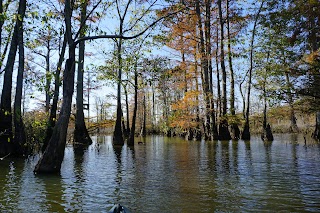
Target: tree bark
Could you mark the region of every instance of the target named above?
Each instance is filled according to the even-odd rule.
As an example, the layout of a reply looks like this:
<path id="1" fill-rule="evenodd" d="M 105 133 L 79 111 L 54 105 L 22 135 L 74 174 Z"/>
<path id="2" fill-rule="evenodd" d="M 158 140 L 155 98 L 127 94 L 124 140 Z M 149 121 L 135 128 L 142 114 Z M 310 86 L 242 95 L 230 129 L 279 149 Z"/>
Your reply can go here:
<path id="1" fill-rule="evenodd" d="M 45 110 L 48 114 L 50 107 L 50 98 L 51 100 L 50 91 L 51 82 L 50 71 L 50 51 L 51 53 L 50 44 L 50 39 L 48 39 L 47 42 L 47 54 L 45 55 L 46 67 L 46 73 L 45 77 L 46 79 L 45 94 L 46 98 L 45 103 Z"/>
<path id="2" fill-rule="evenodd" d="M 66 34 L 65 33 L 61 51 L 59 57 L 55 74 L 54 90 L 53 101 L 50 111 L 50 115 L 49 115 L 47 127 L 45 136 L 44 143 L 42 147 L 42 152 L 44 152 L 51 137 L 53 132 L 53 129 L 56 123 L 56 114 L 58 106 L 59 95 L 60 83 L 60 75 L 62 67 L 62 63 L 63 63 L 66 50 L 67 42 Z"/>
<path id="3" fill-rule="evenodd" d="M 143 102 L 143 122 L 141 131 L 140 135 L 143 137 L 147 136 L 146 135 L 146 110 L 147 112 L 146 107 L 146 98 L 144 93 Z"/>
<path id="4" fill-rule="evenodd" d="M 226 83 L 227 79 L 226 76 L 227 76 L 226 72 L 225 63 L 224 44 L 224 22 L 222 14 L 222 11 L 221 0 L 218 0 L 217 2 L 219 10 L 220 28 L 220 41 L 221 57 L 220 55 L 221 60 L 222 80 L 222 117 L 220 117 L 219 130 L 219 139 L 222 140 L 230 140 L 231 136 L 228 127 L 228 122 L 226 117 L 227 111 L 227 90 Z"/>
<path id="5" fill-rule="evenodd" d="M 136 60 L 134 70 L 134 105 L 132 117 L 132 122 L 128 144 L 130 146 L 134 146 L 134 142 L 135 132 L 136 121 L 138 101 L 138 77 L 137 62 L 137 58 Z"/>
<path id="6" fill-rule="evenodd" d="M 65 0 L 65 17 L 66 31 L 69 49 L 69 57 L 66 62 L 63 79 L 63 101 L 58 121 L 53 130 L 53 133 L 45 150 L 42 157 L 41 157 L 34 170 L 35 173 L 59 173 L 61 168 L 62 161 L 63 161 L 66 142 L 67 132 L 71 110 L 72 101 L 72 97 L 74 90 L 75 59 L 75 45 L 74 41 L 72 37 L 71 20 L 72 13 L 70 0 Z"/>
<path id="7" fill-rule="evenodd" d="M 24 68 L 24 48 L 23 35 L 24 31 L 22 25 L 19 29 L 18 36 L 19 58 L 19 64 L 17 78 L 16 88 L 16 92 L 14 106 L 14 127 L 15 132 L 14 137 L 15 151 L 16 155 L 21 156 L 27 154 L 27 146 L 25 146 L 26 140 L 24 125 L 22 118 L 22 112 L 21 108 L 22 102 L 23 78 Z M 24 9 L 25 11 L 26 5 L 26 1 L 22 1 Z"/>
<path id="8" fill-rule="evenodd" d="M 124 127 L 123 130 L 125 137 L 129 137 L 130 133 L 130 120 L 129 111 L 129 107 L 128 92 L 126 87 L 128 86 L 126 85 L 125 89 L 124 87 L 125 97 L 126 113 L 126 123 L 125 127 L 123 124 Z"/>
<path id="9" fill-rule="evenodd" d="M 290 123 L 289 132 L 294 133 L 300 132 L 299 131 L 299 129 L 297 125 L 297 120 L 296 118 L 294 109 L 293 104 L 293 99 L 291 91 L 291 84 L 289 74 L 287 71 L 285 74 L 286 80 L 287 94 L 288 98 L 288 102 L 290 109 Z"/>
<path id="10" fill-rule="evenodd" d="M 11 102 L 12 90 L 12 77 L 14 65 L 17 49 L 18 43 L 19 29 L 21 29 L 24 16 L 26 8 L 26 0 L 20 0 L 19 3 L 18 15 L 22 18 L 18 18 L 15 25 L 10 47 L 9 53 L 7 57 L 7 62 L 4 71 L 3 89 L 2 89 L 0 109 L 0 156 L 4 156 L 9 154 L 13 154 L 16 150 L 13 149 L 19 145 L 14 144 L 13 138 L 12 127 L 12 109 L 11 105 L 12 101 Z"/>
<path id="11" fill-rule="evenodd" d="M 84 65 L 85 45 L 85 41 L 81 41 L 80 43 L 79 41 L 79 59 L 78 63 L 77 80 L 77 86 L 76 111 L 75 122 L 74 139 L 75 145 L 76 147 L 81 146 L 86 146 L 92 144 L 92 141 L 90 137 L 84 120 L 83 97 L 83 87 Z M 84 37 L 85 36 L 86 26 L 85 21 L 86 23 L 86 19 L 87 13 L 86 15 L 87 5 L 87 0 L 83 0 L 81 4 L 81 25 L 80 38 Z M 88 110 L 90 110 L 89 107 Z"/>
<path id="12" fill-rule="evenodd" d="M 121 97 L 121 93 L 122 73 L 122 52 L 121 54 L 122 48 L 122 39 L 120 38 L 117 44 L 118 48 L 117 50 L 118 62 L 118 73 L 117 96 L 117 102 L 116 121 L 114 130 L 113 143 L 116 145 L 123 145 L 124 143 L 123 133 L 122 128 L 122 116 Z M 123 20 L 120 16 L 120 35 L 122 35 Z"/>
<path id="13" fill-rule="evenodd" d="M 202 22 L 200 7 L 200 3 L 199 0 L 197 0 L 196 3 L 196 8 L 197 22 L 200 39 L 199 52 L 200 50 L 201 59 L 202 83 L 202 85 L 204 93 L 205 104 L 206 108 L 205 123 L 205 132 L 206 138 L 211 138 L 211 140 L 213 140 L 217 139 L 217 133 L 213 127 L 215 126 L 214 110 L 213 106 L 213 102 L 212 93 L 210 90 L 210 85 L 209 75 L 208 71 L 209 71 L 207 55 L 206 56 L 205 47 L 205 41 Z M 212 44 L 208 44 L 206 45 L 210 45 Z"/>
<path id="14" fill-rule="evenodd" d="M 227 25 L 228 49 L 228 58 L 230 73 L 230 112 L 233 118 L 237 117 L 236 116 L 235 111 L 235 89 L 234 74 L 232 60 L 231 45 L 230 26 L 230 16 L 229 9 L 230 11 L 229 4 L 229 0 L 226 1 L 227 21 Z M 240 130 L 237 123 L 233 122 L 230 124 L 232 137 L 234 139 L 239 139 L 240 137 Z"/>
<path id="15" fill-rule="evenodd" d="M 261 139 L 265 141 L 273 141 L 273 136 L 270 124 L 268 123 L 267 122 L 267 94 L 266 90 L 267 76 L 268 72 L 270 72 L 271 71 L 267 68 L 265 71 L 264 75 L 263 88 L 264 107 L 263 114 L 263 132 L 261 135 Z M 268 51 L 267 58 L 267 63 L 269 63 L 269 58 L 270 54 Z"/>
<path id="16" fill-rule="evenodd" d="M 253 30 L 252 31 L 252 35 L 250 43 L 250 62 L 248 82 L 248 87 L 247 100 L 245 118 L 245 122 L 243 130 L 241 135 L 241 139 L 246 140 L 250 140 L 251 137 L 250 132 L 249 120 L 250 112 L 250 101 L 251 89 L 252 79 L 253 63 L 254 41 L 256 32 L 256 28 L 258 23 L 258 21 L 263 5 L 265 1 L 262 1 L 259 9 L 255 17 L 254 22 Z"/>
<path id="17" fill-rule="evenodd" d="M 217 86 L 217 105 L 217 110 L 218 112 L 216 114 L 217 117 L 221 117 L 222 108 L 221 107 L 221 92 L 220 79 L 219 62 L 219 56 L 218 58 L 219 51 L 218 53 L 219 47 L 219 27 L 217 24 L 216 45 L 216 55 L 215 59 L 216 63 L 216 68 Z"/>

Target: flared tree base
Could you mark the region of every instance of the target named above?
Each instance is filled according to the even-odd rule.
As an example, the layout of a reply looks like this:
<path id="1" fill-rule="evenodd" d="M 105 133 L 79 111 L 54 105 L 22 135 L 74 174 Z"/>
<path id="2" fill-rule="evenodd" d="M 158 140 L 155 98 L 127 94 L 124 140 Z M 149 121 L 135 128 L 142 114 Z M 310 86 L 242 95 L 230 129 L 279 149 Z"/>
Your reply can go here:
<path id="1" fill-rule="evenodd" d="M 75 126 L 74 135 L 74 145 L 79 146 L 87 146 L 92 144 L 92 141 L 90 137 L 86 127 L 84 123 L 81 125 L 77 125 Z"/>
<path id="2" fill-rule="evenodd" d="M 250 124 L 246 122 L 243 129 L 241 136 L 241 139 L 244 140 L 250 140 L 251 138 L 250 130 L 249 125 Z"/>
<path id="3" fill-rule="evenodd" d="M 264 130 L 263 134 L 261 135 L 261 139 L 264 141 L 273 141 L 274 139 L 271 128 L 270 124 L 267 124 L 266 128 Z"/>
<path id="4" fill-rule="evenodd" d="M 240 139 L 240 130 L 237 124 L 232 124 L 230 125 L 231 131 L 231 135 L 232 139 L 236 140 Z"/>
<path id="5" fill-rule="evenodd" d="M 231 140 L 231 136 L 228 128 L 228 122 L 225 120 L 223 121 L 219 124 L 219 140 Z"/>

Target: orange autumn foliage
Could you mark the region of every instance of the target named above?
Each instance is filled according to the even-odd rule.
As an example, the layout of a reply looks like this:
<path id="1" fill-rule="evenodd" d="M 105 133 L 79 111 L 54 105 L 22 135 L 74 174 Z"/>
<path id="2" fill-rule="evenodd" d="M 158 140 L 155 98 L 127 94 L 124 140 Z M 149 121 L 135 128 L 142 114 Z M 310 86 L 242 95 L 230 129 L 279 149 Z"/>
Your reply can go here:
<path id="1" fill-rule="evenodd" d="M 196 113 L 195 113 L 198 106 L 197 100 L 196 97 L 199 96 L 199 91 L 188 91 L 183 98 L 179 100 L 175 103 L 171 105 L 174 113 L 171 117 L 170 122 L 170 127 L 174 128 L 178 128 L 182 130 L 184 130 L 190 128 L 194 128 L 198 126 L 198 124 L 196 120 Z"/>

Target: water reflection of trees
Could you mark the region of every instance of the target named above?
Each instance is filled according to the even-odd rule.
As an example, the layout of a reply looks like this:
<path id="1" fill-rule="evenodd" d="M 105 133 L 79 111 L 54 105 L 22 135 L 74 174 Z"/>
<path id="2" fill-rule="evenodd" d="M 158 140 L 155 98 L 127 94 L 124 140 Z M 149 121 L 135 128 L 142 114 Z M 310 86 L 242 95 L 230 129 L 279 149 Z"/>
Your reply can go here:
<path id="1" fill-rule="evenodd" d="M 24 164 L 21 159 L 15 159 L 14 161 L 9 159 L 5 159 L 0 161 L 0 168 L 1 172 L 0 177 L 0 212 L 12 212 L 18 209 L 18 205 L 17 201 L 19 200 L 19 196 L 21 188 L 21 183 L 23 180 L 21 176 L 22 176 L 22 172 L 23 170 Z"/>

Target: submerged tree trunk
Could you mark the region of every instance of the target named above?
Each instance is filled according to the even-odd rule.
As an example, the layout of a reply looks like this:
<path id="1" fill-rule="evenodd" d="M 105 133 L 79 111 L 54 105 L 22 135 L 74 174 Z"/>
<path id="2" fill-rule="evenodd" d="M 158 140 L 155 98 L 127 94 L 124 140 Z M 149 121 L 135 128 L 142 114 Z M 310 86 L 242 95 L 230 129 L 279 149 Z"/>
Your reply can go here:
<path id="1" fill-rule="evenodd" d="M 47 127 L 45 137 L 42 148 L 42 152 L 44 152 L 50 139 L 52 135 L 53 129 L 56 123 L 56 116 L 58 105 L 59 96 L 60 82 L 60 76 L 62 65 L 64 59 L 67 43 L 67 41 L 66 34 L 65 34 L 58 62 L 55 74 L 54 89 L 53 102 L 50 111 L 50 115 L 49 115 Z"/>
<path id="2" fill-rule="evenodd" d="M 12 90 L 12 77 L 15 59 L 17 50 L 18 42 L 18 37 L 19 29 L 22 29 L 22 24 L 26 8 L 26 0 L 20 0 L 19 3 L 18 15 L 22 18 L 17 19 L 11 41 L 9 53 L 7 57 L 7 62 L 4 71 L 3 89 L 2 89 L 0 109 L 0 156 L 5 156 L 9 154 L 13 154 L 16 150 L 14 150 L 18 145 L 13 141 L 12 124 L 12 110 L 11 106 L 12 100 L 11 102 Z"/>
<path id="3" fill-rule="evenodd" d="M 146 107 L 146 98 L 144 93 L 143 102 L 143 122 L 140 134 L 143 138 L 144 137 L 146 136 L 146 110 L 147 112 Z"/>
<path id="4" fill-rule="evenodd" d="M 226 86 L 227 80 L 226 75 L 227 77 L 225 65 L 224 45 L 224 22 L 222 14 L 222 11 L 221 0 L 218 0 L 217 2 L 219 10 L 220 28 L 220 38 L 221 60 L 222 80 L 222 116 L 220 117 L 219 130 L 219 139 L 222 140 L 230 140 L 231 136 L 228 127 L 228 121 L 226 117 L 227 111 L 227 90 Z"/>
<path id="5" fill-rule="evenodd" d="M 221 117 L 221 110 L 222 112 L 221 105 L 221 92 L 220 79 L 219 62 L 219 56 L 218 58 L 219 51 L 218 53 L 219 47 L 219 28 L 217 24 L 216 38 L 217 36 L 216 43 L 216 55 L 215 59 L 216 63 L 216 69 L 217 87 L 217 99 L 216 103 L 217 107 L 217 112 L 216 117 Z"/>
<path id="6" fill-rule="evenodd" d="M 267 95 L 266 88 L 267 78 L 267 74 L 269 71 L 267 68 L 265 71 L 263 85 L 263 92 L 264 102 L 263 119 L 263 131 L 261 135 L 261 139 L 265 141 L 273 141 L 273 136 L 270 124 L 268 123 L 267 122 Z M 269 60 L 269 54 L 268 52 L 267 61 L 268 62 Z"/>
<path id="7" fill-rule="evenodd" d="M 72 13 L 70 0 L 65 0 L 65 16 L 66 30 L 67 38 L 69 46 L 69 58 L 67 59 L 63 77 L 63 101 L 58 121 L 53 130 L 53 133 L 45 150 L 42 156 L 38 162 L 34 170 L 35 173 L 59 173 L 61 168 L 62 161 L 63 161 L 66 142 L 67 132 L 71 110 L 72 101 L 72 97 L 74 89 L 75 60 L 75 46 L 74 41 L 72 38 L 71 21 L 71 17 Z"/>
<path id="8" fill-rule="evenodd" d="M 123 132 L 125 137 L 129 137 L 130 133 L 130 120 L 129 111 L 129 107 L 128 92 L 126 86 L 127 88 L 127 84 L 124 89 L 125 94 L 125 98 L 126 112 L 126 121 L 125 123 L 127 124 L 124 124 L 124 119 L 123 122 Z"/>
<path id="9" fill-rule="evenodd" d="M 89 135 L 84 119 L 83 98 L 83 87 L 84 65 L 85 45 L 85 41 L 81 41 L 79 44 L 79 59 L 78 63 L 77 82 L 77 87 L 76 108 L 75 124 L 74 137 L 74 141 L 76 146 L 86 146 L 92 144 L 92 141 Z M 86 19 L 87 0 L 83 0 L 81 4 L 81 22 L 82 28 L 80 34 L 80 38 L 84 37 L 85 35 L 86 27 L 85 23 Z M 89 107 L 88 110 L 90 110 Z"/>
<path id="10" fill-rule="evenodd" d="M 122 57 L 121 53 L 122 49 L 122 39 L 120 38 L 119 40 L 117 52 L 118 56 L 118 66 L 119 66 L 118 70 L 118 74 L 117 95 L 117 102 L 116 121 L 114 131 L 113 139 L 113 143 L 116 145 L 123 145 L 124 143 L 123 133 L 122 128 L 122 116 L 121 97 L 121 91 L 122 71 Z M 122 32 L 122 28 L 120 30 L 120 35 Z M 121 28 L 122 26 L 122 24 L 120 24 Z"/>
<path id="11" fill-rule="evenodd" d="M 42 156 L 36 166 L 34 172 L 37 173 L 59 173 L 61 168 L 62 161 L 63 161 L 66 142 L 67 132 L 70 114 L 71 113 L 72 95 L 74 88 L 74 75 L 75 67 L 74 69 L 75 62 L 75 49 L 73 45 L 68 45 L 72 47 L 69 50 L 69 59 L 67 59 L 63 79 L 63 101 L 58 121 L 53 130 L 52 136 Z"/>
<path id="12" fill-rule="evenodd" d="M 254 41 L 256 32 L 256 28 L 258 23 L 258 21 L 263 5 L 265 1 L 262 1 L 259 9 L 255 17 L 250 44 L 250 62 L 248 82 L 248 88 L 247 99 L 245 117 L 245 122 L 243 130 L 241 135 L 241 139 L 246 140 L 250 140 L 251 137 L 250 132 L 249 120 L 250 112 L 250 103 L 251 87 L 252 79 L 253 63 Z"/>
<path id="13" fill-rule="evenodd" d="M 202 137 L 200 123 L 200 113 L 199 98 L 200 97 L 196 96 L 196 107 L 197 105 L 196 112 L 196 124 L 197 122 L 196 128 L 194 134 L 194 139 L 200 141 Z M 196 54 L 194 54 L 194 58 L 195 64 L 194 62 L 195 70 L 195 83 L 196 91 L 199 91 L 198 72 L 198 67 L 197 58 Z"/>
<path id="14" fill-rule="evenodd" d="M 296 118 L 294 109 L 293 104 L 293 99 L 291 91 L 291 84 L 289 74 L 288 72 L 285 73 L 286 81 L 287 93 L 289 106 L 290 108 L 290 123 L 289 132 L 294 133 L 300 132 L 299 131 L 299 129 L 297 125 L 297 120 Z"/>
<path id="15" fill-rule="evenodd" d="M 137 65 L 137 61 L 135 62 L 134 73 L 134 105 L 132 117 L 132 122 L 128 144 L 129 146 L 133 146 L 134 144 L 135 130 L 136 122 L 138 99 L 138 74 Z"/>
<path id="16" fill-rule="evenodd" d="M 212 63 L 211 34 L 211 7 L 212 1 L 208 0 L 206 0 L 205 3 L 205 32 L 206 54 L 208 78 L 209 78 L 207 82 L 209 86 L 209 90 L 210 94 L 209 98 L 210 106 L 210 126 L 211 140 L 215 140 L 218 138 L 217 125 L 216 127 L 215 109 L 214 100 L 213 83 L 212 74 L 213 70 L 212 67 Z"/>
<path id="17" fill-rule="evenodd" d="M 24 57 L 25 59 L 24 52 L 23 32 L 23 28 L 22 26 L 19 30 L 18 36 L 19 58 L 19 64 L 17 78 L 16 88 L 16 92 L 14 106 L 14 127 L 15 132 L 14 137 L 15 151 L 16 155 L 20 156 L 26 154 L 26 148 L 25 144 L 26 142 L 26 138 L 23 120 L 22 119 L 22 112 L 21 108 L 22 102 L 23 78 L 24 68 Z M 24 7 L 26 7 L 25 4 Z"/>
<path id="18" fill-rule="evenodd" d="M 227 0 L 226 2 L 227 20 L 227 27 L 228 47 L 228 58 L 230 73 L 230 111 L 231 115 L 233 118 L 233 120 L 237 120 L 234 118 L 236 117 L 235 110 L 235 89 L 234 74 L 232 61 L 231 46 L 230 26 L 229 1 L 231 0 Z M 230 124 L 232 137 L 234 139 L 239 139 L 240 137 L 240 130 L 237 123 L 234 121 Z"/>
<path id="19" fill-rule="evenodd" d="M 205 134 L 206 138 L 211 138 L 209 139 L 213 140 L 217 139 L 217 133 L 213 127 L 216 125 L 215 122 L 215 117 L 211 117 L 215 114 L 213 106 L 214 107 L 212 99 L 212 93 L 210 90 L 209 70 L 209 66 L 207 57 L 209 56 L 208 52 L 206 55 L 205 42 L 201 15 L 200 2 L 197 0 L 196 3 L 197 26 L 199 32 L 200 42 L 199 47 L 201 64 L 202 78 L 202 84 L 204 95 L 206 109 L 205 120 L 205 126 L 204 124 Z M 212 44 L 208 44 L 206 45 L 210 45 Z M 209 2 L 206 3 L 209 4 Z"/>

